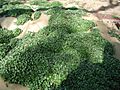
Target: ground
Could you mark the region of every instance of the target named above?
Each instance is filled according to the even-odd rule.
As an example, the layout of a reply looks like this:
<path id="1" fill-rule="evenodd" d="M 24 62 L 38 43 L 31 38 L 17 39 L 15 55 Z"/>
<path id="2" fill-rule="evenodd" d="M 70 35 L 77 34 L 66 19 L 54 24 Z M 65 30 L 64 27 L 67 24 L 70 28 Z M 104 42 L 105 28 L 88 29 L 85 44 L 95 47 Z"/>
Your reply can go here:
<path id="1" fill-rule="evenodd" d="M 79 8 L 82 7 L 88 10 L 89 11 L 97 11 L 97 13 L 106 14 L 120 16 L 120 8 L 119 4 L 117 6 L 117 2 L 118 4 L 119 2 L 119 0 L 114 0 L 113 1 L 113 3 L 111 6 L 111 2 L 108 2 L 113 0 L 111 0 L 49 0 L 50 2 L 53 1 L 59 1 L 63 3 L 65 7 L 75 6 Z M 108 26 L 107 28 L 108 25 L 102 23 L 97 21 L 98 19 L 98 16 L 97 19 L 96 19 L 96 15 L 95 17 L 91 12 L 90 14 L 89 12 L 89 16 L 86 17 L 88 17 L 92 14 L 92 18 L 94 20 L 96 20 L 96 21 L 96 23 L 100 29 L 101 31 L 101 35 L 106 39 L 113 43 L 115 46 L 115 51 L 116 49 L 115 56 L 116 58 L 120 59 L 120 42 L 115 38 L 111 37 L 107 34 L 108 30 Z M 25 87 L 18 85 L 12 84 L 8 84 L 8 86 L 7 88 L 3 80 L 0 79 L 0 90 L 28 90 L 27 87 Z M 103 6 L 105 7 L 103 9 L 99 9 Z M 115 7 L 114 4 L 116 4 L 116 5 Z"/>

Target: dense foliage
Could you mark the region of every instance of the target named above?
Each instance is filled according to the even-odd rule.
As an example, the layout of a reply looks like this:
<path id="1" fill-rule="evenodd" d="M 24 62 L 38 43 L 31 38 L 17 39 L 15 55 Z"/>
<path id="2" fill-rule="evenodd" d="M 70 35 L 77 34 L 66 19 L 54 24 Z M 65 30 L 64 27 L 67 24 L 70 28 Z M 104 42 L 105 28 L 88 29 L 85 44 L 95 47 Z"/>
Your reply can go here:
<path id="1" fill-rule="evenodd" d="M 30 4 L 33 5 L 39 5 L 40 8 L 44 8 L 57 7 L 62 6 L 62 4 L 61 3 L 56 1 L 54 2 L 49 3 L 47 0 L 30 0 Z"/>
<path id="2" fill-rule="evenodd" d="M 27 14 L 23 14 L 17 17 L 17 24 L 19 25 L 23 24 L 31 19 L 31 16 Z"/>
<path id="3" fill-rule="evenodd" d="M 17 33 L 12 31 L 0 30 L 0 66 L 0 74 L 4 79 L 5 80 L 11 83 L 21 84 L 22 85 L 27 86 L 32 90 L 88 90 L 119 90 L 120 88 L 120 61 L 114 58 L 113 55 L 114 53 L 112 44 L 111 44 L 106 40 L 102 38 L 99 32 L 100 31 L 92 28 L 95 26 L 92 21 L 84 20 L 80 17 L 85 13 L 81 10 L 64 10 L 60 8 L 55 8 L 47 11 L 46 13 L 51 15 L 51 17 L 49 21 L 49 26 L 48 26 L 37 33 L 36 34 L 32 33 L 28 33 L 23 39 L 19 40 L 15 38 L 13 38 L 19 34 Z M 20 20 L 24 21 L 25 17 L 20 16 Z M 89 33 L 88 30 L 92 30 Z"/>
<path id="4" fill-rule="evenodd" d="M 119 41 L 120 40 L 120 36 L 118 32 L 120 31 L 111 30 L 108 32 L 112 37 L 116 37 Z"/>
<path id="5" fill-rule="evenodd" d="M 18 40 L 16 39 L 13 38 L 20 34 L 21 31 L 18 29 L 14 31 L 9 31 L 4 29 L 0 29 L 0 60 L 6 56 L 9 51 L 15 47 Z"/>
<path id="6" fill-rule="evenodd" d="M 120 88 L 120 74 L 119 76 L 120 70 L 119 72 L 120 66 L 120 61 L 116 59 L 111 56 L 105 56 L 104 59 L 103 63 L 99 63 L 95 64 L 88 61 L 90 60 L 83 61 L 82 64 L 81 62 L 78 68 L 73 71 L 68 75 L 66 80 L 63 81 L 61 85 L 57 90 L 97 90 L 95 89 L 100 90 L 119 90 Z"/>
<path id="7" fill-rule="evenodd" d="M 35 13 L 34 11 L 34 18 L 35 20 L 39 18 L 41 14 L 41 12 L 40 11 L 36 11 Z"/>
<path id="8" fill-rule="evenodd" d="M 22 14 L 26 14 L 31 15 L 33 10 L 28 6 L 22 4 L 18 4 L 8 3 L 4 5 L 1 7 L 1 10 L 0 15 L 3 16 L 12 16 L 16 17 Z"/>

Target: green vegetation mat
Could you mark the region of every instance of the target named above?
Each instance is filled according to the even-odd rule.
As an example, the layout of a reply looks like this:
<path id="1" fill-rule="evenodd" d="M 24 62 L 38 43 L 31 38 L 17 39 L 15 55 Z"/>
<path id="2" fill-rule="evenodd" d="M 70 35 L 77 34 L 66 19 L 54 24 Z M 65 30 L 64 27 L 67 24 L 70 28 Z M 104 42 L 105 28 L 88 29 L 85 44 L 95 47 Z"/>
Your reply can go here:
<path id="1" fill-rule="evenodd" d="M 13 37 L 15 37 L 19 35 L 21 31 L 19 29 L 13 30 L 15 31 L 10 31 L 3 29 L 0 28 L 0 60 L 5 57 L 10 50 L 15 47 L 18 40 Z"/>
<path id="2" fill-rule="evenodd" d="M 64 10 L 60 8 L 54 8 L 49 10 L 45 13 L 52 15 L 49 21 L 49 26 L 41 30 L 37 33 L 28 33 L 23 39 L 19 40 L 15 38 L 19 33 L 16 34 L 16 32 L 4 30 L 0 29 L 0 74 L 2 78 L 6 81 L 13 83 L 20 84 L 29 87 L 30 90 L 120 90 L 120 61 L 114 58 L 113 55 L 114 54 L 113 45 L 106 40 L 101 37 L 99 30 L 92 28 L 96 25 L 92 21 L 84 20 L 80 17 L 85 14 L 82 10 Z M 24 21 L 23 17 L 19 16 Z M 88 32 L 89 29 L 92 32 Z"/>
<path id="3" fill-rule="evenodd" d="M 116 37 L 119 41 L 120 40 L 120 36 L 117 31 L 113 30 L 111 30 L 108 32 L 112 37 Z"/>

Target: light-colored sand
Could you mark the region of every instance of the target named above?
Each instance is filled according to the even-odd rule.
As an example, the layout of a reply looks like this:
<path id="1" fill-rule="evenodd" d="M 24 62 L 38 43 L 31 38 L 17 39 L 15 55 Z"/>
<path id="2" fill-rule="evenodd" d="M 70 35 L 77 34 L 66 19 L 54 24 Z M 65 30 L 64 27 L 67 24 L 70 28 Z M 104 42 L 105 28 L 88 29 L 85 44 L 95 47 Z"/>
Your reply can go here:
<path id="1" fill-rule="evenodd" d="M 6 81 L 5 83 L 4 81 L 0 76 L 0 90 L 28 90 L 28 88 L 17 84 L 8 84 L 8 88 L 6 85 Z"/>

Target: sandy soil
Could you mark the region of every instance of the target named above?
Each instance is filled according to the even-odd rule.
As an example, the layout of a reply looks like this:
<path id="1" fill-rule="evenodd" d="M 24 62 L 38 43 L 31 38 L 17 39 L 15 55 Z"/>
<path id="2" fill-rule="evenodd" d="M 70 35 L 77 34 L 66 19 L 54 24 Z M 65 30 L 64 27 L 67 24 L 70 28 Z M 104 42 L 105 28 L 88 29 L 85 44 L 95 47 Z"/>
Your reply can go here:
<path id="1" fill-rule="evenodd" d="M 4 82 L 4 80 L 2 78 L 0 78 L 0 90 L 28 90 L 28 88 L 17 84 L 8 84 L 6 85 L 6 82 Z M 8 85 L 8 86 L 7 86 Z"/>

